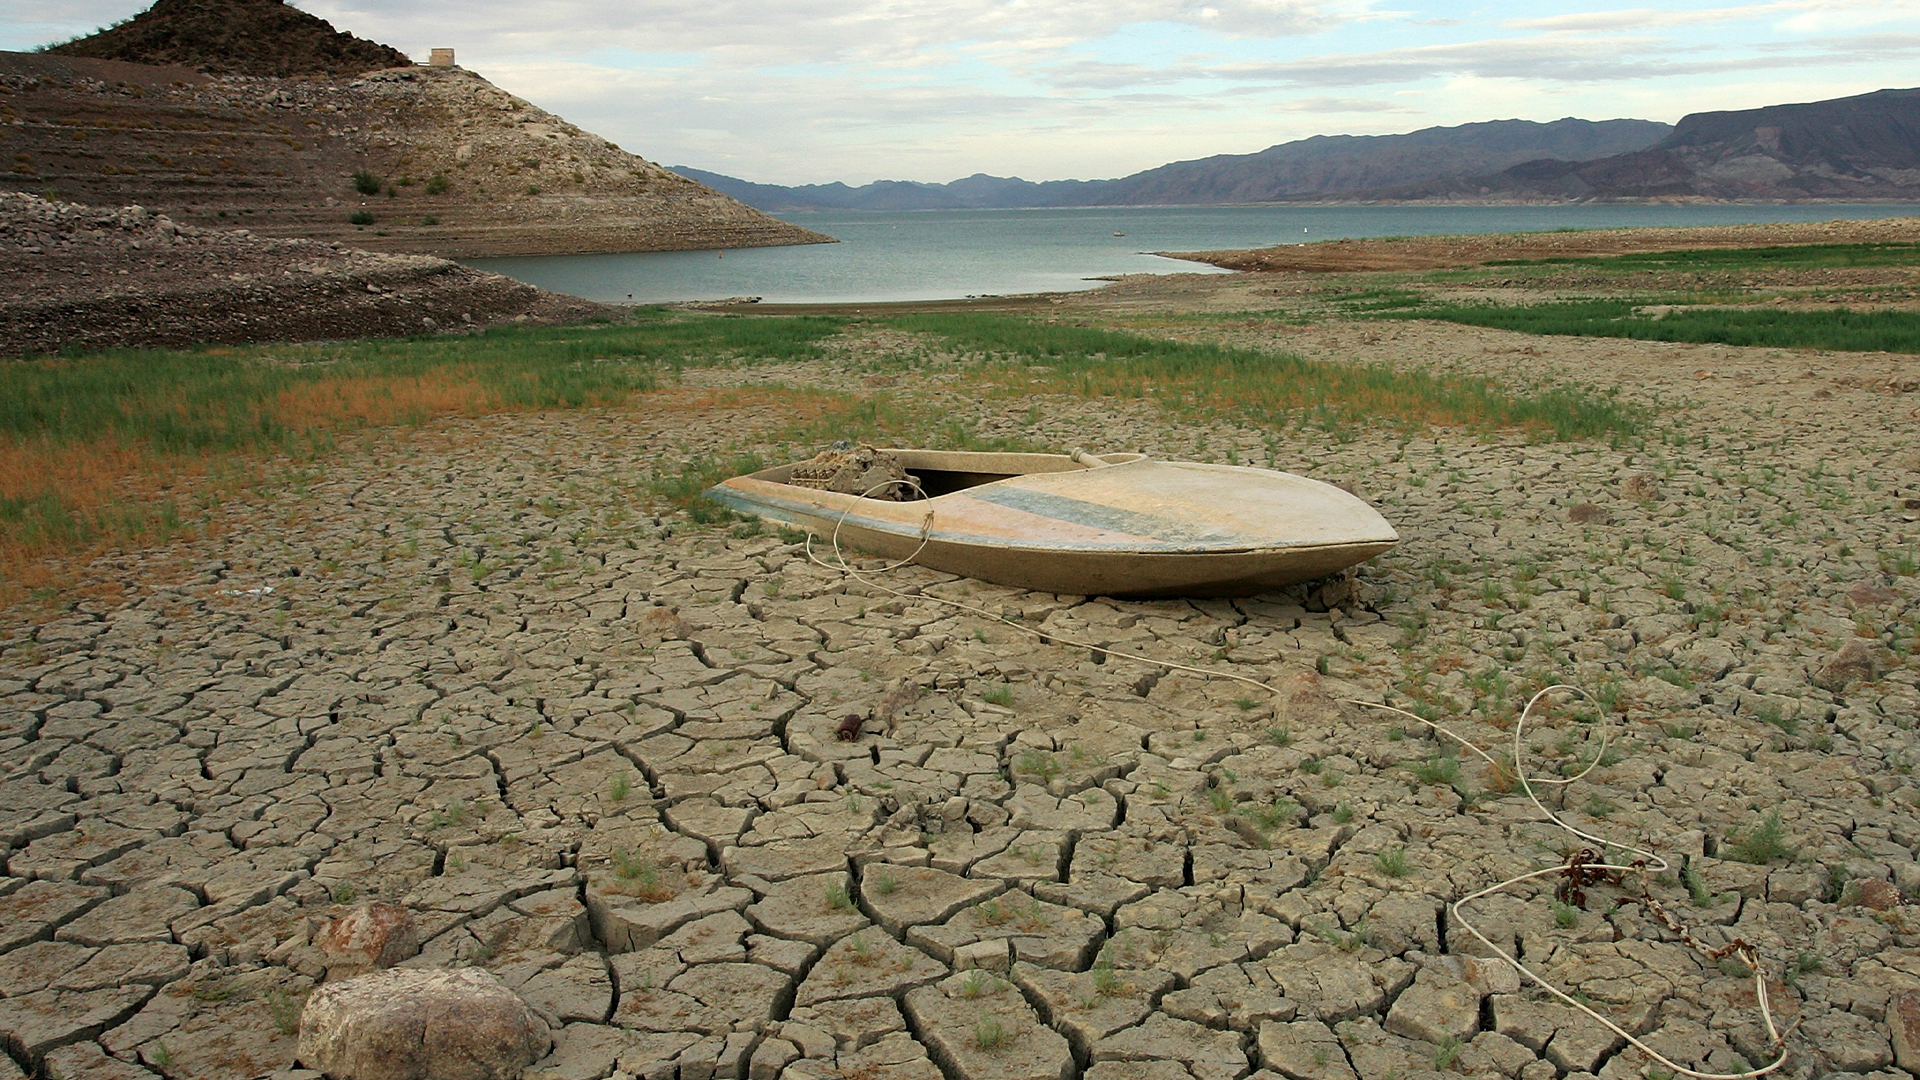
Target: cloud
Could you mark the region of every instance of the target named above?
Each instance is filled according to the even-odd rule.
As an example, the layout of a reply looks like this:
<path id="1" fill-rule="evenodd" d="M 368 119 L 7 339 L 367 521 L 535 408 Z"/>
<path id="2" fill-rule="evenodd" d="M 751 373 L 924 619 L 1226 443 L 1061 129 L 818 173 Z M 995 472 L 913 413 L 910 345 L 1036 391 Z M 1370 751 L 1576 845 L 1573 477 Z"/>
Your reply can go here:
<path id="1" fill-rule="evenodd" d="M 1333 113 L 1361 113 L 1402 114 L 1416 112 L 1405 104 L 1362 98 L 1341 98 L 1325 96 L 1291 99 L 1269 105 L 1271 111 L 1282 113 L 1328 114 Z"/>
<path id="2" fill-rule="evenodd" d="M 1732 7 L 1686 10 L 1638 8 L 1573 13 L 1539 18 L 1502 20 L 1500 24 L 1506 28 L 1546 31 L 1592 31 L 1611 32 L 1747 20 L 1783 11 L 1804 9 L 1809 4 L 1804 0 L 1786 0 L 1782 2 Z"/>
<path id="3" fill-rule="evenodd" d="M 1369 0 L 879 0 L 677 0 L 611 5 L 594 0 L 534 0 L 512 5 L 453 0 L 422 0 L 402 5 L 366 3 L 362 0 L 304 0 L 302 6 L 362 34 L 406 39 L 419 49 L 426 40 L 456 36 L 487 41 L 498 52 L 564 52 L 613 47 L 650 52 L 701 52 L 759 64 L 835 63 L 896 64 L 917 54 L 974 43 L 1049 44 L 1054 48 L 1101 39 L 1131 27 L 1156 24 L 1181 25 L 1227 35 L 1277 38 L 1320 32 L 1365 15 Z"/>
<path id="4" fill-rule="evenodd" d="M 1762 20 L 1787 15 L 1778 27 L 1789 32 L 1816 33 L 1915 18 L 1916 12 L 1912 5 L 1881 0 L 1776 0 L 1766 3 L 1698 9 L 1631 8 L 1585 12 L 1535 18 L 1502 20 L 1500 25 L 1508 28 L 1547 31 L 1593 31 L 1612 32 Z"/>
<path id="5" fill-rule="evenodd" d="M 1912 35 L 1876 35 L 1866 38 L 1814 39 L 1726 54 L 1706 43 L 1679 45 L 1665 38 L 1553 34 L 1384 50 L 1368 53 L 1315 56 L 1276 64 L 1243 64 L 1210 68 L 1211 77 L 1307 88 L 1407 84 L 1432 79 L 1466 76 L 1487 79 L 1527 80 L 1550 85 L 1659 79 L 1762 70 L 1782 66 L 1841 65 L 1911 56 L 1915 50 Z"/>

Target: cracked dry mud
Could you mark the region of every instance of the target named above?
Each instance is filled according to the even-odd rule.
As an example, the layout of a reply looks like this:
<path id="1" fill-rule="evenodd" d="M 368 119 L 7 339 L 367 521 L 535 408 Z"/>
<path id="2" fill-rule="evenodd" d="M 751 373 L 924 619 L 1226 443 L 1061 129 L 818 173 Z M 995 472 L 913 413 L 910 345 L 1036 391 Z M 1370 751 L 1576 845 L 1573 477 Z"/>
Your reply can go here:
<path id="1" fill-rule="evenodd" d="M 1238 601 L 1126 602 L 1032 594 L 904 568 L 880 580 L 998 611 L 1051 641 L 828 571 L 778 536 L 648 514 L 638 488 L 648 471 L 777 425 L 777 407 L 691 409 L 670 391 L 624 411 L 461 420 L 343 458 L 278 499 L 230 507 L 220 535 L 100 567 L 131 582 L 127 596 L 13 626 L 0 663 L 0 1076 L 225 1078 L 293 1074 L 299 1003 L 327 970 L 315 937 L 329 919 L 372 899 L 409 908 L 423 947 L 404 967 L 485 967 L 551 1022 L 557 1045 L 526 1074 L 537 1078 L 1027 1080 L 1643 1076 L 1647 1059 L 1492 962 L 1445 904 L 1501 877 L 1560 862 L 1569 846 L 1505 781 L 1411 724 L 1342 703 L 1346 697 L 1426 704 L 1483 745 L 1502 742 L 1528 686 L 1565 680 L 1600 696 L 1616 755 L 1557 800 L 1576 824 L 1658 849 L 1688 870 L 1650 888 L 1710 944 L 1741 935 L 1765 956 L 1798 1077 L 1897 1072 L 1889 1000 L 1920 987 L 1920 786 L 1913 782 L 1918 580 L 1888 561 L 1916 544 L 1913 393 L 1888 392 L 1911 360 L 1520 337 L 1451 327 L 1324 325 L 1211 331 L 1238 341 L 1275 333 L 1300 352 L 1603 381 L 1663 411 L 1658 432 L 1636 449 L 1454 435 L 1282 434 L 1277 466 L 1359 486 L 1405 537 L 1330 611 L 1314 589 Z M 1478 904 L 1478 928 L 1682 1063 L 1725 1072 L 1771 1056 L 1743 972 L 1707 961 L 1602 886 L 1582 911 L 1528 890 Z M 1139 403 L 985 398 L 983 432 L 1266 464 L 1265 432 L 1164 418 Z M 1224 668 L 1274 683 L 1279 694 L 1099 657 L 1060 638 Z M 1561 711 L 1531 739 L 1540 771 L 1591 756 L 1598 742 Z M 797 367 L 688 372 L 689 382 L 858 384 L 857 374 Z M 1760 864 L 1731 858 L 1776 809 L 1786 850 Z M 961 377 L 935 374 L 902 396 L 930 407 L 969 400 Z M 835 733 L 888 700 L 855 742 Z"/>

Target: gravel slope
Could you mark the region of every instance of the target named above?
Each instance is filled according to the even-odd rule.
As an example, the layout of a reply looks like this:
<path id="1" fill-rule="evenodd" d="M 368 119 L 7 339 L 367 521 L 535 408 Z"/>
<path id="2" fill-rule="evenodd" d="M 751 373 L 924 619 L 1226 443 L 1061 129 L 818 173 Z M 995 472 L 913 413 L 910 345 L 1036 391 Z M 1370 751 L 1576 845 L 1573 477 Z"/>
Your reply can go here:
<path id="1" fill-rule="evenodd" d="M 0 275 L 9 285 L 0 298 L 0 355 L 140 347 L 405 335 L 518 321 L 572 321 L 613 312 L 601 305 L 560 295 L 434 257 L 370 253 L 323 241 L 260 238 L 244 230 L 215 230 L 182 225 L 141 208 L 101 209 L 0 192 Z"/>

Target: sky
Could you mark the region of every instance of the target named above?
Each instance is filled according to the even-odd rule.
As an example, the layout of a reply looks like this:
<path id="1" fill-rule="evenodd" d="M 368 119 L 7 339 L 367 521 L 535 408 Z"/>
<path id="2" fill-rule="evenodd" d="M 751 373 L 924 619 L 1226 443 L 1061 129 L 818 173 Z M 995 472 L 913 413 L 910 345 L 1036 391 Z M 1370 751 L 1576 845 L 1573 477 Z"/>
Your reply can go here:
<path id="1" fill-rule="evenodd" d="M 1655 7 L 1559 0 L 1480 5 L 1380 0 L 464 0 L 298 0 L 296 6 L 423 60 L 431 47 L 455 47 L 461 66 L 650 160 L 780 185 L 891 179 L 943 182 L 979 172 L 1037 180 L 1113 178 L 1176 160 L 1255 150 L 1316 134 L 1386 134 L 1493 119 L 1636 118 L 1673 122 L 1690 112 L 1808 101 L 1920 84 L 1920 0 L 1781 0 L 1735 5 L 1675 2 Z M 89 32 L 142 11 L 145 0 L 0 0 L 0 49 L 19 50 Z"/>

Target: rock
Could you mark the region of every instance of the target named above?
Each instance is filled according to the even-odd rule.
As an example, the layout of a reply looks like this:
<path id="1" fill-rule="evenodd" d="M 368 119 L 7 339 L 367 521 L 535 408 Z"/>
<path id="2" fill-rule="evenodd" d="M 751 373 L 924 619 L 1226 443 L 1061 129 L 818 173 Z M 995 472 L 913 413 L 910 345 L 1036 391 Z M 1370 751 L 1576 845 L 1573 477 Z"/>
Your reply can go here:
<path id="1" fill-rule="evenodd" d="M 1898 889 L 1887 881 L 1876 879 L 1863 879 L 1850 884 L 1849 890 L 1856 905 L 1878 911 L 1888 911 L 1902 903 L 1902 898 Z"/>
<path id="2" fill-rule="evenodd" d="M 329 977 L 337 978 L 361 974 L 371 970 L 390 967 L 419 953 L 420 941 L 412 912 L 399 905 L 376 902 L 362 905 L 327 923 L 315 937 L 315 943 L 327 957 Z"/>
<path id="3" fill-rule="evenodd" d="M 1894 995 L 1887 1005 L 1887 1019 L 1895 1061 L 1900 1067 L 1910 1072 L 1920 1073 L 1920 992 L 1909 991 Z"/>
<path id="4" fill-rule="evenodd" d="M 1649 473 L 1639 472 L 1630 475 L 1621 482 L 1621 491 L 1624 496 L 1639 502 L 1650 502 L 1659 501 L 1664 495 L 1656 477 Z"/>
<path id="5" fill-rule="evenodd" d="M 788 1064 L 801 1056 L 797 1047 L 784 1039 L 772 1038 L 762 1041 L 751 1056 L 747 1080 L 776 1080 Z"/>
<path id="6" fill-rule="evenodd" d="M 1868 582 L 1864 582 L 1850 587 L 1846 592 L 1847 599 L 1855 607 L 1881 606 L 1891 604 L 1898 600 L 1898 594 L 1882 585 Z"/>
<path id="7" fill-rule="evenodd" d="M 386 970 L 322 986 L 310 996 L 300 1020 L 299 1055 L 301 1062 L 341 1080 L 509 1080 L 547 1053 L 553 1042 L 547 1025 L 489 973 L 470 968 L 451 971 Z"/>
<path id="8" fill-rule="evenodd" d="M 1876 644 L 1860 639 L 1854 639 L 1818 665 L 1814 672 L 1814 683 L 1837 694 L 1853 682 L 1871 682 L 1878 678 L 1884 669 L 1882 650 Z"/>

